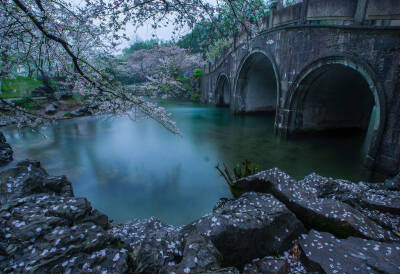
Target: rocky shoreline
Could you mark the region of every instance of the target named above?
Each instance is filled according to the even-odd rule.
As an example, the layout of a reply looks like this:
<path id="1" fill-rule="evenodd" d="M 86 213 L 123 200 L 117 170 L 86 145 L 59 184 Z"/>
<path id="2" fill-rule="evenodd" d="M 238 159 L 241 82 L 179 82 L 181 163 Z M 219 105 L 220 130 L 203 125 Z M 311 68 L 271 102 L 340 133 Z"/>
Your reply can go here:
<path id="1" fill-rule="evenodd" d="M 47 116 L 54 120 L 62 120 L 81 117 L 90 116 L 94 115 L 95 111 L 93 106 L 72 99 L 72 96 L 69 100 L 65 100 L 61 97 L 60 99 L 41 97 L 34 98 L 33 96 L 32 100 L 40 101 L 41 109 L 29 110 L 33 113 L 43 116 Z M 0 115 L 0 127 L 4 127 L 16 125 L 20 122 L 17 118 L 11 116 L 5 115 Z"/>
<path id="2" fill-rule="evenodd" d="M 176 227 L 165 224 L 155 218 L 140 220 L 136 219 L 124 224 L 112 224 L 106 215 L 93 208 L 87 199 L 74 196 L 72 186 L 65 176 L 51 176 L 41 167 L 39 162 L 26 160 L 18 163 L 16 167 L 0 172 L 0 273 L 7 273 L 168 273 L 338 273 L 400 273 L 400 192 L 388 190 L 384 184 L 353 183 L 343 180 L 336 180 L 312 174 L 298 182 L 278 169 L 271 169 L 237 181 L 234 187 L 243 194 L 237 199 L 221 199 L 212 212 L 186 226 Z"/>

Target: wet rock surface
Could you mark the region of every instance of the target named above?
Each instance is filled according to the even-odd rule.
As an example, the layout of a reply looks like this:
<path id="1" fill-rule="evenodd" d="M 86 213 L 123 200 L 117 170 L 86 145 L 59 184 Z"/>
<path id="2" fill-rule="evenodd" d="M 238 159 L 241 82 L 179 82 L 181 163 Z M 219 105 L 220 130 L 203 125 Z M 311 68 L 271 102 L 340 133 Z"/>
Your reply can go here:
<path id="1" fill-rule="evenodd" d="M 115 236 L 120 237 L 123 241 L 128 243 L 133 251 L 133 256 L 135 260 L 136 273 L 157 273 L 163 267 L 168 264 L 173 265 L 177 264 L 181 260 L 183 253 L 183 244 L 181 235 L 179 235 L 179 229 L 161 222 L 155 218 L 151 218 L 147 220 L 134 220 L 125 224 L 115 226 L 108 232 Z"/>
<path id="2" fill-rule="evenodd" d="M 289 263 L 284 259 L 264 258 L 265 259 L 255 260 L 253 263 L 246 266 L 245 269 L 244 273 L 248 274 L 255 273 L 264 273 L 266 274 L 271 273 L 284 274 L 289 272 Z"/>
<path id="3" fill-rule="evenodd" d="M 95 271 L 99 273 L 105 271 L 109 273 L 123 273 L 129 268 L 130 260 L 124 244 L 108 234 L 106 230 L 109 226 L 107 216 L 92 208 L 89 202 L 84 198 L 74 198 L 71 185 L 64 176 L 58 177 L 48 176 L 38 162 L 24 161 L 14 168 L 0 174 L 1 191 L 0 228 L 0 272 L 5 273 L 11 272 L 22 273 L 30 272 L 71 273 L 78 273 Z"/>
<path id="4" fill-rule="evenodd" d="M 212 242 L 207 238 L 195 232 L 184 233 L 182 229 L 164 223 L 153 217 L 146 220 L 134 220 L 125 224 L 115 226 L 109 230 L 109 233 L 129 244 L 132 251 L 135 273 L 239 273 L 237 269 L 233 268 L 222 268 L 220 264 L 221 259 L 221 255 Z"/>
<path id="5" fill-rule="evenodd" d="M 109 222 L 108 217 L 92 207 L 87 199 L 74 197 L 72 186 L 65 176 L 51 176 L 41 167 L 39 162 L 26 160 L 19 163 L 14 167 L 0 173 L 0 273 L 24 273 L 28 272 L 43 273 L 304 273 L 315 271 L 321 273 L 396 273 L 400 271 L 400 245 L 395 238 L 399 230 L 398 192 L 390 192 L 383 185 L 355 184 L 346 181 L 329 179 L 313 174 L 299 182 L 276 169 L 260 173 L 237 182 L 237 186 L 244 192 L 238 199 L 223 199 L 215 205 L 214 210 L 191 224 L 181 227 L 168 225 L 153 217 L 145 220 L 135 219 L 127 223 L 115 225 Z M 325 232 L 319 232 L 313 229 L 332 230 L 345 240 Z M 270 193 L 245 192 L 250 190 Z M 312 229 L 308 234 L 306 228 Z"/>
<path id="6" fill-rule="evenodd" d="M 7 164 L 13 160 L 13 151 L 10 145 L 8 144 L 4 135 L 1 131 L 0 133 L 0 165 L 4 165 Z"/>
<path id="7" fill-rule="evenodd" d="M 298 183 L 314 188 L 317 192 L 316 195 L 321 198 L 326 198 L 335 199 L 346 203 L 358 209 L 363 208 L 371 210 L 378 210 L 386 213 L 400 214 L 400 192 L 394 191 L 386 190 L 383 184 L 379 183 L 375 184 L 371 184 L 360 182 L 356 184 L 345 180 L 335 180 L 330 178 L 326 178 L 313 173 L 306 177 Z"/>
<path id="8" fill-rule="evenodd" d="M 303 256 L 304 263 L 308 271 L 322 273 L 400 273 L 400 245 L 396 243 L 385 243 L 352 237 L 345 239 L 339 239 L 328 233 L 312 230 L 305 238 L 299 241 Z"/>
<path id="9" fill-rule="evenodd" d="M 384 209 L 391 212 L 397 212 L 397 206 L 399 193 L 382 190 L 377 190 L 369 187 L 369 193 L 362 187 L 339 180 L 328 179 L 312 174 L 301 181 L 296 181 L 285 173 L 276 168 L 236 181 L 234 187 L 242 192 L 249 191 L 258 191 L 271 193 L 287 206 L 307 227 L 329 232 L 339 237 L 344 238 L 350 236 L 361 237 L 381 241 L 397 241 L 400 239 L 393 232 L 384 228 L 379 224 L 368 217 L 359 210 L 363 208 Z"/>
<path id="10" fill-rule="evenodd" d="M 207 215 L 190 225 L 184 228 L 183 230 L 195 231 L 211 239 L 214 244 L 221 253 L 223 265 L 241 267 L 255 258 L 263 257 L 269 255 L 276 255 L 286 250 L 290 247 L 292 241 L 296 239 L 305 229 L 302 224 L 286 206 L 271 195 L 258 193 L 246 193 L 236 200 L 227 201 L 215 209 L 212 213 Z"/>

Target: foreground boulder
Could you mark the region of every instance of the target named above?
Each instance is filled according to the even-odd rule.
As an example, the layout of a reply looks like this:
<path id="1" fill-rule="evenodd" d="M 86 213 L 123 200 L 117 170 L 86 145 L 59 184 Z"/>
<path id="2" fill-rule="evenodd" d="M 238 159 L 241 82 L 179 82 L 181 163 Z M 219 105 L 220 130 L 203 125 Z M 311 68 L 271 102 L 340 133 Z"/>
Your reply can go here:
<path id="1" fill-rule="evenodd" d="M 398 173 L 395 177 L 385 180 L 384 184 L 385 188 L 392 190 L 396 190 L 400 191 L 400 173 Z"/>
<path id="2" fill-rule="evenodd" d="M 395 241 L 400 239 L 397 236 L 369 218 L 360 211 L 352 206 L 348 203 L 337 200 L 335 195 L 328 197 L 319 195 L 319 191 L 315 186 L 304 181 L 297 181 L 293 179 L 285 173 L 276 168 L 270 170 L 261 172 L 255 175 L 236 181 L 233 186 L 237 191 L 257 191 L 271 193 L 287 206 L 308 228 L 313 229 L 330 232 L 339 237 L 345 238 L 349 236 L 361 237 L 381 241 Z M 371 198 L 369 202 L 376 201 Z"/>
<path id="3" fill-rule="evenodd" d="M 313 230 L 300 241 L 299 241 L 303 256 L 304 264 L 309 272 L 328 273 L 400 273 L 400 245 L 397 243 L 384 243 L 376 241 L 351 237 L 347 239 L 339 239 L 330 234 Z"/>
<path id="4" fill-rule="evenodd" d="M 245 193 L 239 199 L 227 201 L 219 205 L 212 213 L 205 216 L 190 225 L 183 228 L 184 233 L 189 233 L 195 231 L 210 239 L 222 255 L 222 264 L 226 266 L 231 266 L 242 267 L 253 259 L 263 257 L 267 255 L 276 255 L 289 249 L 293 240 L 295 240 L 301 233 L 305 232 L 303 225 L 296 217 L 286 206 L 271 195 L 258 193 Z"/>
<path id="5" fill-rule="evenodd" d="M 221 256 L 219 252 L 210 240 L 198 234 L 192 234 L 184 238 L 184 242 L 182 258 L 179 262 L 175 263 L 175 264 L 171 262 L 160 271 L 162 273 L 197 273 L 220 270 L 221 272 L 220 260 Z M 233 269 L 225 269 L 226 273 L 234 273 L 238 270 Z"/>
<path id="6" fill-rule="evenodd" d="M 284 274 L 289 273 L 290 268 L 289 264 L 286 259 L 265 258 L 264 259 L 256 260 L 251 264 L 247 265 L 244 270 L 246 271 L 243 271 L 247 274 L 253 273 L 255 274 L 262 273 L 269 273 Z"/>
<path id="7" fill-rule="evenodd" d="M 49 176 L 45 170 L 41 167 L 39 162 L 26 160 L 18 163 L 15 168 L 9 169 L 0 173 L 0 189 L 1 187 L 0 197 L 3 204 L 9 201 L 11 202 L 20 198 L 26 197 L 31 195 L 43 193 L 69 197 L 74 197 L 73 193 L 72 186 L 65 176 Z"/>
<path id="8" fill-rule="evenodd" d="M 365 182 L 354 183 L 344 180 L 328 178 L 313 173 L 306 177 L 298 183 L 306 185 L 314 190 L 315 195 L 320 198 L 335 199 L 343 202 L 362 212 L 363 214 L 380 225 L 384 228 L 391 231 L 395 236 L 400 236 L 400 191 L 392 191 L 387 188 L 384 183 L 363 183 Z"/>
<path id="9" fill-rule="evenodd" d="M 64 177 L 51 177 L 41 168 L 38 162 L 25 161 L 18 164 L 16 168 L 0 173 L 0 231 L 0 273 L 14 272 L 19 273 L 33 272 L 68 273 L 97 272 L 122 273 L 128 270 L 131 262 L 128 252 L 129 247 L 110 235 L 107 231 L 109 224 L 107 216 L 92 208 L 86 199 L 73 197 L 71 185 Z"/>
<path id="10" fill-rule="evenodd" d="M 136 273 L 155 273 L 159 272 L 161 268 L 168 264 L 173 265 L 179 263 L 182 258 L 183 252 L 183 240 L 178 229 L 173 226 L 167 225 L 155 218 L 151 218 L 146 220 L 133 220 L 125 224 L 113 227 L 109 232 L 111 234 L 122 239 L 123 241 L 128 243 L 133 251 L 133 255 L 135 262 Z"/>
<path id="11" fill-rule="evenodd" d="M 7 164 L 13 160 L 13 151 L 11 147 L 6 141 L 6 139 L 3 133 L 1 131 L 0 134 L 0 165 L 4 165 Z"/>
<path id="12" fill-rule="evenodd" d="M 371 210 L 378 210 L 381 212 L 390 213 L 400 215 L 400 192 L 387 190 L 385 189 L 384 184 L 380 183 L 372 184 L 360 182 L 356 184 L 349 181 L 337 179 L 327 178 L 314 173 L 305 177 L 299 184 L 304 185 L 315 190 L 315 195 L 320 198 L 326 198 L 338 200 L 346 203 L 357 209 L 365 208 Z"/>
<path id="13" fill-rule="evenodd" d="M 194 232 L 184 235 L 181 228 L 177 228 L 163 223 L 153 217 L 146 220 L 140 220 L 136 219 L 124 224 L 118 225 L 109 230 L 110 234 L 121 239 L 125 242 L 129 244 L 132 251 L 132 256 L 134 263 L 134 273 L 239 273 L 237 269 L 233 268 L 224 268 L 220 266 L 221 259 L 221 255 L 212 242 L 207 238 L 199 234 Z"/>

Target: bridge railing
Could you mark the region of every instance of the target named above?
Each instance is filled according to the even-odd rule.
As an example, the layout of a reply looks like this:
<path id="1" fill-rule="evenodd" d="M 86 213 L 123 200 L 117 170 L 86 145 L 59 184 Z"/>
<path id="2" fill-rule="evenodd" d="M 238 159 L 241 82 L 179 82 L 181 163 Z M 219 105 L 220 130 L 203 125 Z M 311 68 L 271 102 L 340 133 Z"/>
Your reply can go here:
<path id="1" fill-rule="evenodd" d="M 400 26 L 400 0 L 303 0 L 303 2 L 284 8 L 277 9 L 277 5 L 273 5 L 268 16 L 264 18 L 261 31 L 269 31 L 278 28 L 294 25 L 345 25 L 382 26 Z M 250 39 L 246 31 L 234 36 L 233 43 L 228 49 L 224 49 L 222 56 L 217 60 L 207 65 L 204 69 L 206 73 L 214 70 L 222 64 L 227 56 Z"/>
<path id="2" fill-rule="evenodd" d="M 400 0 L 304 0 L 301 3 L 284 8 L 278 10 L 275 5 L 271 9 L 269 29 L 282 26 L 294 24 L 321 24 L 344 25 L 360 25 L 393 26 L 400 26 Z"/>

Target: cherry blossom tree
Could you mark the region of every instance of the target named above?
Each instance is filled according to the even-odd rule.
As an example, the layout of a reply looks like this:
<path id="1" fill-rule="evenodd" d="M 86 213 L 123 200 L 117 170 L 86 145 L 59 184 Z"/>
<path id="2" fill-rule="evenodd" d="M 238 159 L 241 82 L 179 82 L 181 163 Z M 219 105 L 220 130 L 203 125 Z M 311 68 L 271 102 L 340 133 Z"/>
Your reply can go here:
<path id="1" fill-rule="evenodd" d="M 215 26 L 217 31 L 225 31 L 214 21 L 223 9 L 230 9 L 234 20 L 246 29 L 245 19 L 254 17 L 257 24 L 258 17 L 243 13 L 251 13 L 255 6 L 262 2 L 246 0 L 236 1 L 232 0 L 208 2 L 204 0 L 87 0 L 74 4 L 67 0 L 2 0 L 0 4 L 0 84 L 3 77 L 7 77 L 12 67 L 23 65 L 31 66 L 43 76 L 61 73 L 87 100 L 97 113 L 104 114 L 121 114 L 128 113 L 133 109 L 139 110 L 144 116 L 154 119 L 166 128 L 174 133 L 179 135 L 179 130 L 164 109 L 153 104 L 127 90 L 112 79 L 111 75 L 106 73 L 106 57 L 110 57 L 119 43 L 126 37 L 124 32 L 128 23 L 137 26 L 150 23 L 153 28 L 171 25 L 177 30 L 186 27 L 192 28 L 199 22 L 208 21 Z M 50 117 L 33 113 L 19 107 L 8 101 L 1 99 L 0 110 L 2 114 L 17 117 L 21 126 L 26 125 L 32 126 L 51 121 Z"/>

